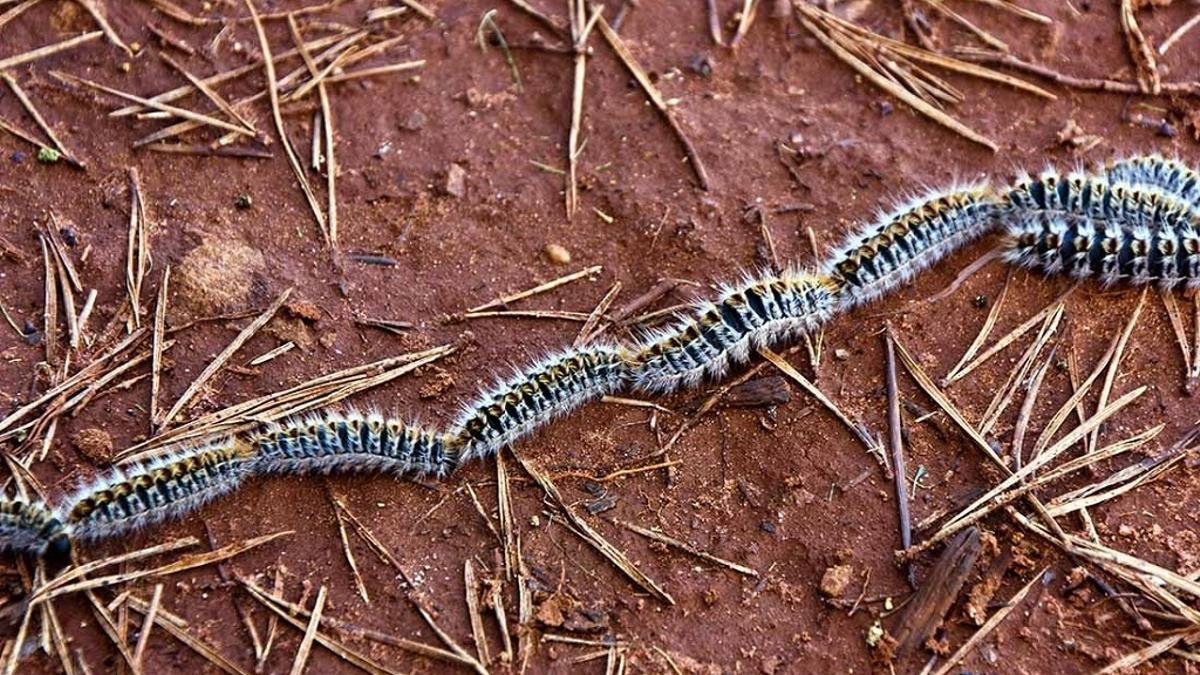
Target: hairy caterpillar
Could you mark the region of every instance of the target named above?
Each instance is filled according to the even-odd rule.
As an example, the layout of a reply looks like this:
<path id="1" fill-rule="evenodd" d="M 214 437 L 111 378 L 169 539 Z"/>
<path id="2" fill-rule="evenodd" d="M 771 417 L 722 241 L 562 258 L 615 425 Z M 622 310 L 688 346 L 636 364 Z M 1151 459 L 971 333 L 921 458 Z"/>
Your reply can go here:
<path id="1" fill-rule="evenodd" d="M 225 439 L 214 443 L 171 453 L 149 463 L 113 472 L 80 489 L 74 498 L 68 500 L 59 519 L 65 522 L 73 540 L 93 541 L 113 537 L 187 513 L 238 487 L 247 475 L 251 462 L 251 447 L 243 440 Z"/>
<path id="2" fill-rule="evenodd" d="M 717 301 L 699 304 L 692 315 L 666 330 L 652 333 L 636 351 L 632 370 L 634 383 L 641 389 L 660 392 L 670 391 L 682 386 L 695 386 L 704 376 L 721 377 L 730 365 L 747 361 L 752 349 L 777 342 L 817 328 L 831 317 L 836 303 L 833 287 L 824 278 L 802 271 L 788 271 L 778 276 L 764 275 L 723 289 Z"/>
<path id="3" fill-rule="evenodd" d="M 457 468 L 459 450 L 446 436 L 373 413 L 366 416 L 352 412 L 347 414 L 329 413 L 322 417 L 313 416 L 305 420 L 282 423 L 252 437 L 251 442 L 255 450 L 252 471 L 255 475 L 353 472 L 384 472 L 399 475 L 413 474 L 443 477 Z"/>
<path id="4" fill-rule="evenodd" d="M 462 445 L 462 461 L 489 456 L 558 416 L 566 413 L 587 402 L 616 391 L 628 380 L 629 362 L 624 350 L 600 344 L 547 357 L 486 391 L 464 409 L 448 434 L 455 446 Z"/>
<path id="5" fill-rule="evenodd" d="M 822 269 L 837 288 L 838 309 L 846 309 L 868 302 L 908 282 L 920 272 L 968 242 L 988 232 L 994 224 L 997 202 L 995 195 L 986 182 L 928 193 L 879 216 L 871 223 L 850 236 L 828 259 Z"/>
<path id="6" fill-rule="evenodd" d="M 67 530 L 51 509 L 41 502 L 32 502 L 20 500 L 0 500 L 0 550 L 28 555 L 45 556 L 53 558 L 64 558 L 69 554 L 70 544 Z"/>
<path id="7" fill-rule="evenodd" d="M 1110 163 L 1103 171 L 1110 182 L 1152 187 L 1173 196 L 1194 208 L 1200 208 L 1200 174 L 1180 161 L 1167 158 L 1157 153 L 1151 155 L 1130 157 Z"/>
<path id="8" fill-rule="evenodd" d="M 1165 219 L 1160 228 L 1122 227 L 1116 223 L 1085 219 L 1048 218 L 1034 214 L 1016 219 L 1007 226 L 1004 247 L 1004 260 L 1023 267 L 1039 269 L 1049 274 L 1067 273 L 1076 278 L 1097 278 L 1107 286 L 1124 280 L 1137 285 L 1155 282 L 1167 289 L 1184 282 L 1190 287 L 1200 286 L 1200 232 L 1193 218 Z"/>
<path id="9" fill-rule="evenodd" d="M 287 421 L 248 435 L 175 452 L 153 462 L 117 471 L 91 483 L 56 509 L 36 501 L 0 500 L 0 550 L 45 556 L 68 553 L 71 543 L 112 537 L 189 512 L 255 476 L 360 471 L 445 477 L 466 460 L 486 456 L 587 402 L 630 385 L 655 392 L 695 385 L 705 376 L 719 377 L 733 364 L 747 360 L 752 349 L 812 331 L 837 314 L 893 290 L 958 247 L 1001 224 L 1004 260 L 1021 266 L 1113 283 L 1120 281 L 1200 287 L 1200 175 L 1180 162 L 1153 155 L 1114 162 L 1097 175 L 1046 173 L 1024 177 L 999 195 L 984 183 L 929 193 L 882 215 L 853 234 L 814 272 L 790 270 L 778 275 L 762 275 L 722 289 L 716 300 L 698 304 L 693 313 L 668 329 L 650 334 L 630 347 L 603 345 L 565 351 L 535 363 L 480 394 L 447 431 L 430 430 L 376 414 L 334 413 Z"/>
<path id="10" fill-rule="evenodd" d="M 1063 220 L 1067 224 L 1080 220 L 1091 221 L 1095 228 L 1111 227 L 1132 229 L 1143 228 L 1152 230 L 1191 218 L 1192 212 L 1187 204 L 1176 197 L 1153 186 L 1112 182 L 1102 177 L 1073 173 L 1064 176 L 1052 170 L 1047 170 L 1037 177 L 1023 176 L 1004 196 L 1000 212 L 1007 223 L 1038 218 L 1045 220 Z"/>

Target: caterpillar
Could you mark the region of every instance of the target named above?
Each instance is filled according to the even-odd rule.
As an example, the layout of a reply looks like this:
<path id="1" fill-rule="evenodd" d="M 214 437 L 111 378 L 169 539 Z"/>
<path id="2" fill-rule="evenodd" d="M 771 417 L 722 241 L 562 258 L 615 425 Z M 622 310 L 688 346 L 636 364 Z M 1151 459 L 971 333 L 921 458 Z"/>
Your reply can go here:
<path id="1" fill-rule="evenodd" d="M 0 500 L 0 550 L 47 557 L 68 554 L 72 543 L 114 537 L 197 509 L 255 476 L 345 472 L 374 472 L 445 477 L 467 460 L 488 456 L 584 403 L 631 386 L 648 391 L 665 392 L 723 375 L 730 366 L 748 360 L 751 350 L 815 330 L 838 314 L 892 291 L 966 242 L 1001 227 L 1003 259 L 1019 266 L 1115 283 L 1200 286 L 1200 175 L 1180 162 L 1152 155 L 1116 161 L 1094 175 L 1046 171 L 1036 177 L 1022 176 L 1012 187 L 997 193 L 984 182 L 931 192 L 883 213 L 851 235 L 814 271 L 790 269 L 778 275 L 763 274 L 720 289 L 716 300 L 701 303 L 667 330 L 652 332 L 627 346 L 602 344 L 557 353 L 520 370 L 479 394 L 446 430 L 429 429 L 375 413 L 329 413 L 271 424 L 243 437 L 226 438 L 204 446 L 174 450 L 158 460 L 109 473 L 79 490 L 57 509 L 38 501 Z"/>
<path id="2" fill-rule="evenodd" d="M 769 345 L 814 330 L 831 318 L 836 301 L 834 289 L 825 278 L 793 269 L 778 276 L 766 275 L 747 279 L 737 286 L 724 287 L 716 301 L 698 304 L 691 315 L 667 330 L 650 333 L 634 354 L 633 381 L 639 389 L 665 393 L 681 386 L 693 387 L 706 375 L 716 378 L 722 376 L 731 364 L 747 361 L 753 348 Z"/>
<path id="3" fill-rule="evenodd" d="M 1173 196 L 1194 208 L 1200 208 L 1200 174 L 1180 161 L 1167 158 L 1157 153 L 1149 155 L 1130 157 L 1110 163 L 1101 170 L 1110 182 L 1117 182 L 1137 186 L 1146 186 L 1155 188 Z"/>
<path id="4" fill-rule="evenodd" d="M 79 490 L 67 503 L 65 510 L 58 518 L 64 522 L 73 540 L 93 541 L 115 537 L 189 512 L 237 488 L 248 475 L 252 457 L 252 447 L 241 439 L 223 439 L 211 444 L 174 451 L 149 463 L 111 472 Z"/>
<path id="5" fill-rule="evenodd" d="M 1091 176 L 1076 172 L 1064 176 L 1053 170 L 1046 170 L 1037 177 L 1023 176 L 1003 197 L 999 210 L 1002 217 L 1008 223 L 1034 218 L 1049 219 L 1061 219 L 1069 223 L 1080 220 L 1093 221 L 1096 228 L 1111 227 L 1131 229 L 1142 228 L 1154 230 L 1191 217 L 1192 211 L 1187 204 L 1173 195 L 1150 185 L 1113 182 L 1099 176 Z"/>
<path id="6" fill-rule="evenodd" d="M 250 439 L 255 452 L 251 472 L 256 475 L 357 472 L 384 472 L 399 475 L 432 475 L 440 478 L 452 472 L 459 462 L 459 448 L 447 436 L 374 413 L 364 416 L 355 412 L 344 414 L 334 412 L 318 417 L 272 425 Z"/>
<path id="7" fill-rule="evenodd" d="M 1006 229 L 1003 247 L 1005 260 L 1022 267 L 1038 269 L 1048 274 L 1067 273 L 1076 278 L 1096 278 L 1108 286 L 1123 280 L 1138 285 L 1156 282 L 1164 288 L 1172 288 L 1182 282 L 1193 288 L 1200 287 L 1200 231 L 1194 218 L 1166 219 L 1159 228 L 1123 227 L 1116 223 L 1085 219 L 1048 218 L 1034 214 L 1015 219 Z"/>
<path id="8" fill-rule="evenodd" d="M 66 528 L 51 509 L 43 503 L 20 500 L 0 500 L 0 551 L 58 559 L 64 559 L 69 556 L 70 546 L 69 535 Z"/>
<path id="9" fill-rule="evenodd" d="M 990 231 L 994 227 L 998 201 L 994 193 L 986 182 L 927 193 L 880 215 L 871 223 L 854 233 L 828 258 L 822 269 L 835 286 L 839 310 L 844 310 L 873 300 L 908 282 L 920 272 L 972 240 Z"/>
<path id="10" fill-rule="evenodd" d="M 550 356 L 520 371 L 484 392 L 471 404 L 465 407 L 447 435 L 453 444 L 462 446 L 462 461 L 489 456 L 533 431 L 537 427 L 590 401 L 616 391 L 628 381 L 630 364 L 625 350 L 606 345 L 595 345 Z"/>

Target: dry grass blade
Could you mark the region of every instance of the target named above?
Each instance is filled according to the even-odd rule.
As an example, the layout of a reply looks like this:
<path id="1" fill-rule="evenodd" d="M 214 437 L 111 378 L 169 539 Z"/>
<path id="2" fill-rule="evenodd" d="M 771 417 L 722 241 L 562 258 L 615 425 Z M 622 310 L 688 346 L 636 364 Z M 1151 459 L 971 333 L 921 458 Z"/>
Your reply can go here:
<path id="1" fill-rule="evenodd" d="M 496 482 L 497 514 L 503 542 L 503 556 L 505 568 L 505 577 L 511 581 L 514 572 L 519 566 L 516 543 L 514 535 L 514 519 L 511 502 L 510 486 L 504 450 L 496 453 Z"/>
<path id="2" fill-rule="evenodd" d="M 1075 360 L 1073 352 L 1068 359 L 1068 368 L 1074 392 L 1070 398 L 1062 405 L 1040 433 L 1030 456 L 1036 457 L 1048 446 L 1050 441 L 1069 417 L 1072 411 L 1076 412 L 1081 423 L 1086 417 L 1082 402 L 1115 353 L 1120 339 L 1120 332 L 1114 336 L 1108 349 L 1098 362 L 1086 380 L 1081 383 L 1077 383 Z"/>
<path id="3" fill-rule="evenodd" d="M 163 344 L 163 340 L 165 333 L 165 322 L 168 299 L 170 274 L 171 270 L 169 264 L 164 270 L 160 283 L 155 310 L 152 338 L 151 381 L 149 411 L 151 430 L 159 427 L 162 423 L 159 406 L 159 395 L 161 387 L 161 379 Z"/>
<path id="4" fill-rule="evenodd" d="M 972 360 L 967 364 L 961 367 L 957 367 L 944 381 L 943 385 L 948 385 L 960 380 L 1018 339 L 1035 326 L 1044 321 L 1047 316 L 1061 306 L 1078 285 L 1077 282 L 1048 305 L 1002 337 L 982 354 Z"/>
<path id="5" fill-rule="evenodd" d="M 893 329 L 889 322 L 884 333 L 885 350 L 885 384 L 887 403 L 887 415 L 894 487 L 897 499 L 898 516 L 902 548 L 908 549 L 911 545 L 911 530 L 910 503 L 907 485 L 908 477 L 903 447 L 903 424 L 901 416 L 899 388 L 895 360 L 895 350 Z"/>
<path id="6" fill-rule="evenodd" d="M 1184 36 L 1198 25 L 1200 25 L 1200 13 L 1198 13 L 1170 34 L 1160 45 L 1158 49 L 1158 55 L 1162 56 L 1177 42 Z"/>
<path id="7" fill-rule="evenodd" d="M 104 568 L 141 559 L 152 556 L 198 545 L 200 541 L 194 537 L 187 537 L 98 560 L 81 563 L 77 563 L 49 581 L 42 587 L 35 589 L 35 593 L 45 593 L 67 585 L 92 573 Z"/>
<path id="8" fill-rule="evenodd" d="M 235 79 L 240 78 L 263 67 L 263 60 L 256 60 L 240 67 L 218 73 L 203 79 L 204 83 L 211 87 Z M 154 102 L 168 102 L 180 99 L 196 90 L 190 83 L 150 97 Z M 340 32 L 314 40 L 306 44 L 307 49 L 312 50 L 322 49 L 343 39 L 350 33 Z M 110 113 L 110 117 L 118 117 L 141 113 L 146 109 L 138 104 L 122 108 Z M 273 56 L 273 62 L 278 63 L 290 58 L 294 58 L 299 55 L 298 50 L 292 49 Z M 245 100 L 232 104 L 236 106 Z M 298 78 L 300 70 L 295 74 Z M 262 95 L 266 95 L 265 90 Z"/>
<path id="9" fill-rule="evenodd" d="M 491 659 L 488 650 L 487 640 L 479 605 L 479 598 L 480 586 L 472 563 L 469 559 L 464 561 L 464 577 L 465 597 L 472 634 L 476 647 L 478 661 L 483 664 L 489 663 Z"/>
<path id="10" fill-rule="evenodd" d="M 41 129 L 65 159 L 75 166 L 83 168 L 83 164 L 75 158 L 74 154 L 69 152 L 28 96 L 13 77 L 7 73 L 0 73 L 4 80 L 30 116 Z"/>
<path id="11" fill-rule="evenodd" d="M 127 240 L 125 284 L 134 325 L 141 327 L 141 288 L 148 265 L 147 240 L 144 202 L 142 198 L 138 173 L 135 167 L 128 170 L 130 198 L 130 219 Z"/>
<path id="12" fill-rule="evenodd" d="M 1016 392 L 1025 381 L 1043 349 L 1056 332 L 1063 316 L 1065 307 L 1060 303 L 1045 319 L 1037 336 L 1020 358 L 1006 380 L 989 403 L 979 427 L 980 433 L 987 436 L 1011 403 Z"/>
<path id="13" fill-rule="evenodd" d="M 282 531 L 227 545 L 212 551 L 184 556 L 173 562 L 159 567 L 82 580 L 78 582 L 64 585 L 51 583 L 31 595 L 31 604 L 77 592 L 106 587 L 148 577 L 161 577 L 192 569 L 209 565 L 231 558 L 285 536 L 292 535 L 294 531 Z"/>
<path id="14" fill-rule="evenodd" d="M 324 82 L 320 82 L 317 86 L 320 105 L 327 178 L 327 229 L 331 246 L 336 250 L 338 235 L 338 217 L 336 193 L 336 180 L 338 169 L 335 153 L 335 138 L 332 112 L 327 89 Z M 288 23 L 294 42 L 314 80 L 319 77 L 316 64 L 305 47 L 300 29 L 296 22 L 294 14 L 288 14 Z M 314 136 L 318 131 L 317 127 L 313 126 Z M 314 154 L 317 146 L 314 142 Z M 337 58 L 332 63 L 338 63 Z"/>
<path id="15" fill-rule="evenodd" d="M 74 47 L 78 45 L 95 39 L 103 35 L 102 30 L 88 33 L 57 43 L 5 58 L 0 59 L 0 71 L 11 69 L 23 64 L 43 58 Z"/>
<path id="16" fill-rule="evenodd" d="M 366 604 L 370 604 L 371 600 L 350 545 L 345 523 L 345 519 L 339 506 L 341 502 L 331 497 L 335 507 L 334 511 L 340 539 L 342 543 L 344 555 L 352 573 L 358 593 Z"/>
<path id="17" fill-rule="evenodd" d="M 64 82 L 88 87 L 131 102 L 177 117 L 204 125 L 212 126 L 223 130 L 241 135 L 251 135 L 251 132 L 240 126 L 214 117 L 164 103 L 157 102 L 60 71 L 49 71 L 52 76 Z"/>
<path id="18" fill-rule="evenodd" d="M 1165 451 L 1114 473 L 1101 481 L 1087 485 L 1057 497 L 1050 502 L 1049 511 L 1056 516 L 1087 508 L 1110 500 L 1128 492 L 1163 475 L 1199 448 L 1195 443 L 1200 436 L 1200 426 L 1194 428 Z"/>
<path id="19" fill-rule="evenodd" d="M 212 647 L 202 640 L 192 635 L 188 630 L 188 623 L 179 616 L 160 608 L 153 619 L 153 623 L 217 668 L 231 675 L 250 675 L 248 672 L 223 656 Z M 136 596 L 129 595 L 125 603 L 135 611 L 147 617 L 146 624 L 152 622 L 149 617 L 150 605 Z"/>
<path id="20" fill-rule="evenodd" d="M 976 64 L 946 56 L 935 51 L 918 47 L 874 33 L 860 26 L 828 12 L 816 11 L 809 16 L 827 26 L 856 37 L 871 49 L 859 50 L 868 55 L 874 50 L 883 50 L 897 56 L 978 78 L 1003 84 L 1052 101 L 1057 98 L 1054 94 L 1042 88 L 1025 81 L 991 69 L 981 67 Z M 1003 53 L 986 50 L 990 53 Z"/>
<path id="21" fill-rule="evenodd" d="M 587 40 L 603 7 L 598 5 L 589 19 L 583 0 L 568 0 L 568 5 L 574 60 L 571 115 L 568 137 L 567 150 L 568 169 L 565 177 L 565 207 L 568 220 L 572 220 L 578 208 L 577 162 L 583 148 L 580 143 L 580 135 L 586 74 L 586 64 L 588 56 Z"/>
<path id="22" fill-rule="evenodd" d="M 267 89 L 271 104 L 272 114 L 277 133 L 288 160 L 321 232 L 327 244 L 332 245 L 325 217 L 297 154 L 286 131 L 279 105 L 279 87 L 269 43 L 261 21 L 252 0 L 243 0 L 250 13 L 263 57 L 263 64 L 267 81 Z"/>
<path id="23" fill-rule="evenodd" d="M 426 350 L 405 354 L 358 366 L 351 367 L 321 376 L 281 391 L 272 393 L 207 414 L 122 451 L 116 459 L 123 463 L 146 458 L 154 454 L 152 450 L 168 444 L 208 437 L 222 433 L 235 433 L 286 417 L 333 404 L 358 393 L 405 375 L 422 366 L 440 359 L 456 351 L 452 346 L 445 345 Z"/>
<path id="24" fill-rule="evenodd" d="M 39 236 L 39 243 L 42 251 L 44 279 L 43 340 L 45 347 L 46 362 L 52 365 L 57 364 L 58 334 L 58 323 L 57 319 L 58 305 L 58 279 L 49 248 L 44 237 Z"/>
<path id="25" fill-rule="evenodd" d="M 709 177 L 697 151 L 678 121 L 672 114 L 661 94 L 640 65 L 621 37 L 612 29 L 604 18 L 600 17 L 598 27 L 601 33 L 625 66 L 643 89 L 653 105 L 665 119 L 682 146 L 701 188 L 706 191 L 710 188 Z"/>
<path id="26" fill-rule="evenodd" d="M 868 452 L 879 459 L 889 474 L 891 473 L 886 461 L 881 440 L 868 430 L 862 422 L 853 420 L 849 417 L 817 387 L 800 373 L 783 357 L 766 347 L 758 348 L 758 353 L 768 360 L 783 373 L 798 384 L 807 392 L 815 398 L 858 438 L 866 448 Z"/>
<path id="27" fill-rule="evenodd" d="M 596 328 L 620 292 L 623 285 L 618 281 L 613 285 L 588 316 L 573 342 L 573 347 L 580 347 L 592 341 L 601 333 L 603 329 L 597 330 Z"/>
<path id="28" fill-rule="evenodd" d="M 1193 325 L 1194 349 L 1192 359 L 1192 369 L 1189 374 L 1186 387 L 1188 392 L 1193 392 L 1200 381 L 1200 293 L 1193 297 L 1194 314 Z"/>
<path id="29" fill-rule="evenodd" d="M 204 80 L 197 77 L 163 51 L 159 57 L 180 74 L 227 116 L 238 123 L 251 135 L 258 136 L 259 132 L 249 120 L 240 113 L 214 89 L 207 84 Z"/>
<path id="30" fill-rule="evenodd" d="M 1159 294 L 1167 313 L 1177 343 L 1180 348 L 1184 360 L 1185 374 L 1185 383 L 1193 368 L 1193 356 L 1183 318 L 1174 295 L 1170 290 L 1160 289 Z"/>
<path id="31" fill-rule="evenodd" d="M 242 583 L 251 596 L 284 621 L 307 635 L 309 628 L 301 619 L 311 616 L 307 610 L 268 593 L 243 578 Z M 321 645 L 342 659 L 374 675 L 396 673 L 369 658 L 333 639 L 318 629 L 312 631 L 312 640 Z M 316 621 L 318 625 L 325 620 L 319 616 Z"/>
<path id="32" fill-rule="evenodd" d="M 755 19 L 759 3 L 758 0 L 743 0 L 743 5 L 738 17 L 738 24 L 736 28 L 735 33 L 729 44 L 730 49 L 736 49 L 751 27 Z"/>
<path id="33" fill-rule="evenodd" d="M 556 288 L 581 278 L 597 275 L 603 270 L 602 266 L 596 265 L 566 275 L 523 291 L 503 296 L 465 311 L 469 314 L 477 313 L 499 307 L 503 307 L 513 302 L 540 294 Z"/>
<path id="34" fill-rule="evenodd" d="M 333 628 L 341 632 L 375 642 L 399 648 L 417 655 L 444 661 L 449 663 L 471 667 L 472 663 L 461 659 L 457 654 L 428 645 L 396 637 L 361 627 L 324 615 L 320 620 L 322 625 Z M 264 589 L 245 579 L 240 579 L 241 583 L 262 603 L 274 606 L 272 619 L 276 620 L 285 614 L 306 618 L 307 610 L 280 597 L 277 589 L 275 594 L 267 593 Z M 293 622 L 293 626 L 301 627 L 300 622 Z"/>
<path id="35" fill-rule="evenodd" d="M 494 318 L 517 318 L 570 321 L 580 323 L 586 323 L 590 315 L 580 312 L 549 310 L 509 310 L 505 311 L 494 311 L 474 312 L 463 314 L 461 318 L 467 320 Z"/>
<path id="36" fill-rule="evenodd" d="M 306 667 L 313 643 L 319 628 L 321 615 L 324 608 L 327 592 L 326 586 L 322 585 L 319 589 L 318 594 L 309 618 L 309 622 L 306 628 L 291 669 L 291 675 L 302 675 Z"/>
<path id="37" fill-rule="evenodd" d="M 473 657 L 439 626 L 425 606 L 425 599 L 418 594 L 409 574 L 401 563 L 381 541 L 349 509 L 344 503 L 335 498 L 335 503 L 360 536 L 382 561 L 394 568 L 410 589 L 408 597 L 422 618 L 434 633 L 449 649 L 454 661 L 467 666 L 481 675 L 486 675 L 487 669 Z M 411 646 L 403 646 L 408 650 Z"/>
<path id="38" fill-rule="evenodd" d="M 878 87 L 898 98 L 932 120 L 971 141 L 984 146 L 994 152 L 999 149 L 993 142 L 899 85 L 850 51 L 837 39 L 818 26 L 813 21 L 820 21 L 820 10 L 799 0 L 794 0 L 793 5 L 798 11 L 797 18 L 805 28 L 835 56 Z"/>
<path id="39" fill-rule="evenodd" d="M 1009 48 L 1007 44 L 992 34 L 976 25 L 965 17 L 946 6 L 943 0 L 921 0 L 926 4 L 973 34 L 987 45 L 1002 51 L 1008 51 Z"/>
<path id="40" fill-rule="evenodd" d="M 1175 652 L 1175 646 L 1181 642 L 1186 641 L 1190 643 L 1200 637 L 1200 632 L 1194 630 L 1189 632 L 1171 634 L 1138 650 L 1130 653 L 1114 661 L 1101 670 L 1096 671 L 1096 675 L 1110 675 L 1118 673 L 1126 673 L 1135 671 L 1137 667 L 1149 661 L 1166 652 Z"/>
<path id="41" fill-rule="evenodd" d="M 946 675 L 973 649 L 991 633 L 1014 609 L 1018 607 L 1028 593 L 1038 581 L 1042 579 L 1048 570 L 1044 569 L 1036 575 L 986 621 L 982 627 L 971 636 L 965 644 L 961 647 L 936 671 L 935 675 Z"/>
<path id="42" fill-rule="evenodd" d="M 1049 16 L 1027 9 L 1007 0 L 973 0 L 975 1 L 1016 15 L 1036 22 L 1049 25 L 1054 22 Z"/>
<path id="43" fill-rule="evenodd" d="M 1030 378 L 1024 399 L 1018 413 L 1017 419 L 1014 425 L 1011 456 L 1016 470 L 1022 466 L 1024 445 L 1028 429 L 1038 398 L 1042 384 L 1046 375 L 1055 361 L 1058 346 L 1050 350 L 1043 362 L 1034 372 Z"/>
<path id="44" fill-rule="evenodd" d="M 749 567 L 735 563 L 700 550 L 683 541 L 662 533 L 631 523 L 614 518 L 611 518 L 613 522 L 629 530 L 655 541 L 662 543 L 696 557 L 729 569 L 739 574 L 756 578 L 760 576 L 757 571 Z"/>
<path id="45" fill-rule="evenodd" d="M 1034 480 L 1026 482 L 1037 468 L 1043 466 L 1073 444 L 1081 435 L 1043 455 L 1041 463 L 1025 466 L 953 517 L 939 531 L 916 547 L 905 552 L 910 557 L 927 549 L 957 532 L 976 523 L 998 509 L 1048 484 L 1073 472 L 1140 447 L 1154 438 L 1162 431 L 1163 426 L 1159 425 L 1100 450 L 1066 462 Z M 1053 517 L 1067 512 L 1056 508 L 1052 502 L 1046 511 Z"/>
<path id="46" fill-rule="evenodd" d="M 180 413 L 200 390 L 228 361 L 238 349 L 272 319 L 275 314 L 290 296 L 292 289 L 288 288 L 279 295 L 272 304 L 268 307 L 253 321 L 242 330 L 197 376 L 176 402 L 163 416 L 159 428 L 166 426 Z"/>
<path id="47" fill-rule="evenodd" d="M 566 523 L 570 525 L 583 540 L 592 546 L 615 567 L 637 585 L 658 599 L 670 605 L 675 605 L 675 600 L 660 585 L 642 572 L 622 551 L 612 544 L 575 513 L 573 509 L 566 503 L 557 487 L 548 476 L 535 464 L 514 453 L 522 467 L 539 484 L 566 519 Z"/>
<path id="48" fill-rule="evenodd" d="M 1136 18 L 1134 0 L 1120 0 L 1119 14 L 1121 27 L 1125 37 L 1130 56 L 1134 63 L 1139 86 L 1142 93 L 1156 95 L 1161 94 L 1162 84 L 1155 51 L 1141 29 Z"/>
<path id="49" fill-rule="evenodd" d="M 1150 288 L 1146 287 L 1139 296 L 1137 303 L 1117 342 L 1116 348 L 1109 362 L 1097 403 L 1097 409 L 1103 408 L 1107 403 L 1112 391 L 1122 358 L 1132 333 L 1140 317 Z M 1088 446 L 1089 450 L 1094 449 L 1098 441 L 1100 430 L 1098 427 L 1090 436 Z"/>
<path id="50" fill-rule="evenodd" d="M 144 670 L 143 662 L 146 649 L 160 609 L 163 589 L 163 584 L 156 584 L 151 599 L 149 606 L 145 613 L 143 623 L 139 633 L 134 654 L 134 671 L 139 674 Z"/>
<path id="51" fill-rule="evenodd" d="M 41 0 L 24 0 L 0 15 L 0 28 L 2 28 L 16 18 L 41 2 Z M 6 2 L 0 4 L 7 4 L 15 0 L 6 0 Z"/>

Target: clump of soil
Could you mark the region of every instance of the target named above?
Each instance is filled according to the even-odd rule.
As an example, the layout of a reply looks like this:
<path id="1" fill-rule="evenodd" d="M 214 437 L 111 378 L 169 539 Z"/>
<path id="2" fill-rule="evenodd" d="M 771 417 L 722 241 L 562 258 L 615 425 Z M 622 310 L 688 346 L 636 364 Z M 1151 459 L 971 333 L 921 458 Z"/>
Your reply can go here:
<path id="1" fill-rule="evenodd" d="M 173 307 L 191 318 L 218 314 L 244 308 L 248 305 L 256 289 L 265 287 L 264 275 L 265 264 L 262 252 L 234 240 L 206 239 L 184 257 L 173 274 L 172 284 L 175 288 Z"/>
<path id="2" fill-rule="evenodd" d="M 110 435 L 104 430 L 97 428 L 86 428 L 76 433 L 71 440 L 73 447 L 95 465 L 106 465 L 111 464 L 114 452 L 114 444 Z"/>

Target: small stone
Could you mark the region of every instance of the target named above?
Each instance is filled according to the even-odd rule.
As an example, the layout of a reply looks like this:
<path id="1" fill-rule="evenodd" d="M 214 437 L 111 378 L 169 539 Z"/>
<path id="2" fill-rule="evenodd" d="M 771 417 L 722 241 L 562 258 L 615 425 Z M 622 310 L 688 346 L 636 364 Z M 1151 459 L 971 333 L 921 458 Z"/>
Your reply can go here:
<path id="1" fill-rule="evenodd" d="M 849 360 L 851 355 L 849 351 L 843 348 L 838 348 L 840 349 L 835 349 L 834 354 L 835 358 L 840 361 L 844 361 Z"/>
<path id="2" fill-rule="evenodd" d="M 428 118 L 424 113 L 418 110 L 413 110 L 400 125 L 401 129 L 408 131 L 419 131 L 424 128 Z"/>
<path id="3" fill-rule="evenodd" d="M 759 527 L 762 531 L 773 535 L 776 531 L 776 526 L 771 521 L 765 520 L 760 523 Z"/>
<path id="4" fill-rule="evenodd" d="M 132 52 L 136 53 L 141 51 L 142 46 L 139 42 L 135 41 L 128 44 L 129 47 Z"/>
<path id="5" fill-rule="evenodd" d="M 132 64 L 126 60 L 119 65 L 119 70 L 123 73 L 127 73 L 131 72 L 132 68 Z"/>
<path id="6" fill-rule="evenodd" d="M 548 260 L 553 264 L 562 266 L 570 263 L 572 258 L 568 249 L 558 244 L 552 244 L 545 245 L 544 253 Z"/>
<path id="7" fill-rule="evenodd" d="M 19 150 L 13 152 L 11 156 L 11 161 L 16 164 L 20 164 L 26 159 L 28 158 L 28 153 Z"/>
<path id="8" fill-rule="evenodd" d="M 821 593 L 826 596 L 831 598 L 840 597 L 851 583 L 853 575 L 853 569 L 851 565 L 845 564 L 841 565 L 832 566 L 826 569 L 822 577 L 819 588 Z"/>
<path id="9" fill-rule="evenodd" d="M 540 526 L 540 519 L 538 515 L 535 514 L 530 517 L 529 523 L 532 528 L 536 528 Z"/>
<path id="10" fill-rule="evenodd" d="M 58 162 L 61 157 L 60 153 L 55 149 L 47 147 L 42 147 L 37 154 L 37 160 L 42 163 L 50 164 Z"/>
<path id="11" fill-rule="evenodd" d="M 457 164 L 451 164 L 447 170 L 445 188 L 445 192 L 449 195 L 458 198 L 464 197 L 466 192 L 466 172 L 464 168 Z"/>
<path id="12" fill-rule="evenodd" d="M 688 67 L 690 70 L 704 78 L 710 78 L 713 73 L 713 64 L 710 55 L 706 54 L 695 54 L 688 59 Z"/>
<path id="13" fill-rule="evenodd" d="M 252 197 L 248 194 L 241 194 L 236 197 L 234 203 L 237 208 L 244 210 L 250 209 L 253 205 Z"/>
<path id="14" fill-rule="evenodd" d="M 72 437 L 72 446 L 93 463 L 99 465 L 106 465 L 111 463 L 113 455 L 114 444 L 110 435 L 106 432 L 98 428 L 88 428 L 80 431 Z"/>
<path id="15" fill-rule="evenodd" d="M 973 306 L 977 309 L 982 309 L 988 306 L 989 300 L 988 296 L 984 295 L 976 295 L 973 300 Z"/>

